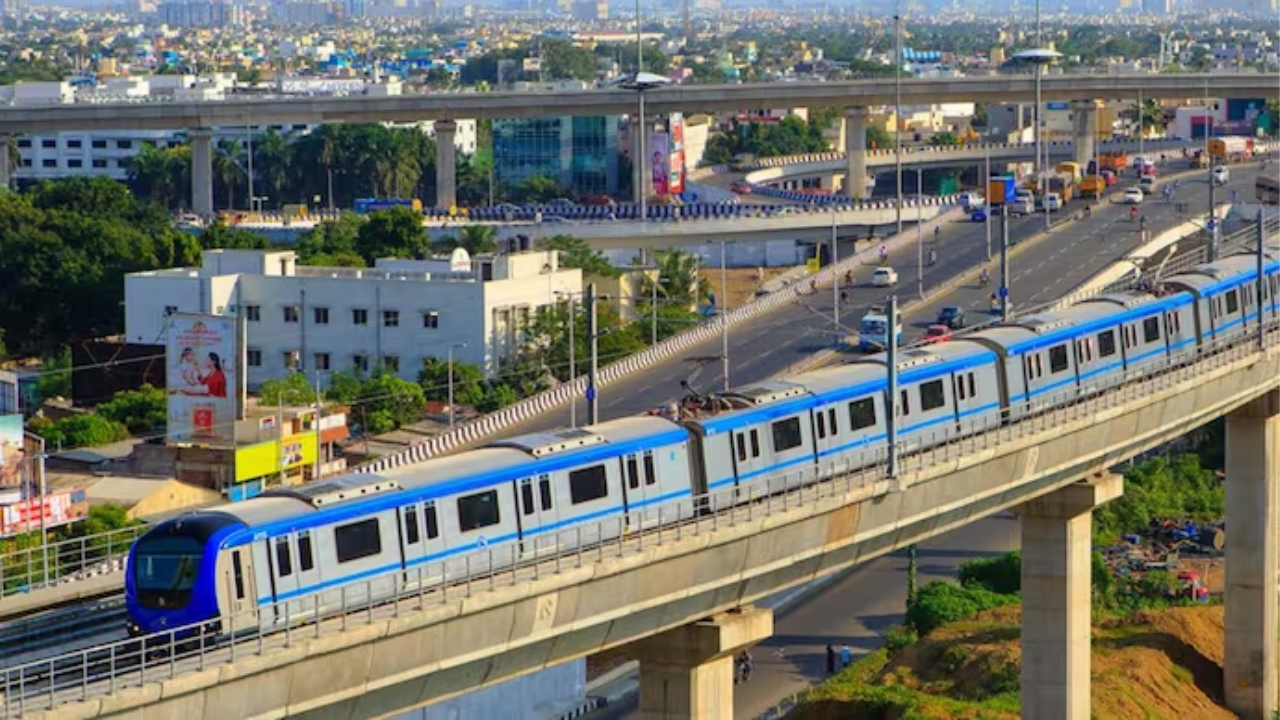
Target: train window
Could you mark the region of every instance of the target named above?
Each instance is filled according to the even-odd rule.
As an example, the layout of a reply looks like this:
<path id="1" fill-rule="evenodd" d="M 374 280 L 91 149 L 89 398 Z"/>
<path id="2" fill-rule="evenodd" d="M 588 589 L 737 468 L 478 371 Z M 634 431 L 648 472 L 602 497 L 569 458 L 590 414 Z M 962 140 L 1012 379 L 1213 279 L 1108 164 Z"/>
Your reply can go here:
<path id="1" fill-rule="evenodd" d="M 569 478 L 572 503 L 576 505 L 605 497 L 608 493 L 607 484 L 607 476 L 605 466 L 601 464 L 575 470 L 569 472 Z"/>
<path id="2" fill-rule="evenodd" d="M 906 390 L 901 390 L 900 395 L 899 414 L 904 415 L 904 416 L 910 414 L 910 409 L 909 396 Z"/>
<path id="3" fill-rule="evenodd" d="M 498 524 L 500 520 L 500 512 L 498 502 L 498 496 L 496 490 L 489 490 L 462 497 L 457 500 L 457 507 L 459 527 L 462 532 L 467 532 Z"/>
<path id="4" fill-rule="evenodd" d="M 633 490 L 640 488 L 640 481 L 638 464 L 636 456 L 632 453 L 626 460 L 628 487 Z"/>
<path id="5" fill-rule="evenodd" d="M 865 398 L 860 400 L 854 401 L 849 403 L 849 411 L 851 426 L 851 431 L 857 431 L 875 426 L 876 422 L 876 418 L 874 402 L 872 398 Z"/>
<path id="6" fill-rule="evenodd" d="M 753 429 L 750 434 L 751 446 L 751 454 L 752 458 L 757 458 L 761 455 L 758 430 Z"/>
<path id="7" fill-rule="evenodd" d="M 236 599 L 244 599 L 245 593 L 242 563 L 241 556 L 241 551 L 237 550 L 232 552 L 233 576 Z"/>
<path id="8" fill-rule="evenodd" d="M 1160 338 L 1160 325 L 1158 317 L 1151 317 L 1143 320 L 1143 334 L 1144 342 L 1148 343 L 1157 342 Z"/>
<path id="9" fill-rule="evenodd" d="M 427 503 L 424 508 L 424 523 L 427 540 L 433 540 L 439 537 L 439 526 L 436 507 L 434 503 Z"/>
<path id="10" fill-rule="evenodd" d="M 747 458 L 746 441 L 746 433 L 741 433 L 737 435 L 737 453 L 739 462 L 745 462 Z"/>
<path id="11" fill-rule="evenodd" d="M 1060 344 L 1049 349 L 1049 356 L 1050 372 L 1054 374 L 1062 372 L 1068 369 L 1069 365 L 1068 352 L 1065 344 Z"/>
<path id="12" fill-rule="evenodd" d="M 364 520 L 337 527 L 334 532 L 337 559 L 339 563 L 345 563 L 380 554 L 382 550 L 378 517 Z"/>
<path id="13" fill-rule="evenodd" d="M 970 398 L 976 397 L 976 380 L 975 373 L 971 372 L 967 374 L 968 380 L 968 394 Z"/>
<path id="14" fill-rule="evenodd" d="M 520 481 L 520 491 L 522 511 L 525 516 L 534 514 L 535 508 L 533 486 L 531 479 L 524 479 Z"/>
<path id="15" fill-rule="evenodd" d="M 314 559 L 312 545 L 311 535 L 309 531 L 301 531 L 298 535 L 298 559 L 300 572 L 306 572 L 311 571 L 314 567 Z"/>
<path id="16" fill-rule="evenodd" d="M 820 439 L 826 438 L 825 412 L 819 411 L 816 414 L 816 419 L 817 437 Z"/>
<path id="17" fill-rule="evenodd" d="M 416 506 L 408 506 L 401 509 L 403 519 L 405 534 L 405 541 L 407 545 L 417 544 L 420 540 L 420 531 Z"/>
<path id="18" fill-rule="evenodd" d="M 1097 335 L 1097 340 L 1100 357 L 1107 357 L 1115 354 L 1116 350 L 1114 330 L 1108 330 Z"/>
<path id="19" fill-rule="evenodd" d="M 292 559 L 287 538 L 278 538 L 275 545 L 276 553 L 276 561 L 278 577 L 283 578 L 292 575 Z"/>
<path id="20" fill-rule="evenodd" d="M 548 511 L 552 509 L 552 499 L 550 477 L 547 473 L 539 476 L 539 494 L 541 510 Z"/>
<path id="21" fill-rule="evenodd" d="M 1239 309 L 1239 298 L 1236 290 L 1231 290 L 1225 294 L 1225 298 L 1226 314 L 1235 314 Z"/>
<path id="22" fill-rule="evenodd" d="M 779 453 L 801 446 L 802 440 L 801 424 L 798 418 L 792 417 L 772 423 L 773 451 Z"/>
<path id="23" fill-rule="evenodd" d="M 646 450 L 643 457 L 643 465 L 645 477 L 645 482 L 646 486 L 654 485 L 657 481 L 655 459 L 654 454 L 652 450 Z"/>
<path id="24" fill-rule="evenodd" d="M 945 406 L 945 394 L 942 380 L 935 380 L 924 383 L 920 386 L 921 408 L 922 412 L 926 412 L 940 408 Z"/>
<path id="25" fill-rule="evenodd" d="M 963 375 L 955 376 L 955 384 L 957 399 L 959 400 L 963 400 L 967 399 L 966 387 Z"/>
<path id="26" fill-rule="evenodd" d="M 835 408 L 830 408 L 828 411 L 828 424 L 830 429 L 830 433 L 834 435 L 838 433 L 837 415 Z"/>

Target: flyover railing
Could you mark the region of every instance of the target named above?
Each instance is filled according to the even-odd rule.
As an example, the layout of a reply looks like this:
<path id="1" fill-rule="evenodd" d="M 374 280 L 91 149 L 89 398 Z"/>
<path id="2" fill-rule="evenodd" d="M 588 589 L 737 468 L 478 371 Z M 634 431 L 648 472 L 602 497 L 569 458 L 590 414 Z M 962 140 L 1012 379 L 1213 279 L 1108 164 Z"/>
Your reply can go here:
<path id="1" fill-rule="evenodd" d="M 423 461 L 479 441 L 512 426 L 564 405 L 574 398 L 582 397 L 587 387 L 587 375 L 582 375 L 543 392 L 442 434 L 419 442 L 399 452 L 363 464 L 356 470 L 375 473 Z M 598 385 L 602 387 L 684 352 L 719 335 L 725 323 L 731 328 L 796 301 L 802 296 L 801 287 L 809 283 L 794 283 L 669 338 L 638 353 L 603 367 L 598 374 Z M 876 250 L 869 248 L 824 269 L 809 278 L 815 286 L 827 286 L 848 270 L 855 269 L 877 257 Z M 904 232 L 882 243 L 891 253 L 914 242 L 915 232 Z M 954 219 L 948 211 L 923 224 L 926 230 Z"/>
<path id="2" fill-rule="evenodd" d="M 0 555 L 0 609 L 4 608 L 3 598 L 18 595 L 53 586 L 68 585 L 90 578 L 123 570 L 125 559 L 132 542 L 148 528 L 140 525 L 127 527 L 108 532 L 65 540 L 48 544 L 15 549 Z"/>
<path id="3" fill-rule="evenodd" d="M 145 645 L 135 640 L 117 642 L 0 670 L 4 717 L 14 717 L 103 696 L 246 658 L 278 652 L 300 641 L 380 621 L 578 568 L 808 507 L 887 480 L 888 448 L 878 447 L 862 453 L 855 464 L 831 463 L 823 466 L 829 479 L 819 480 L 813 470 L 775 476 L 693 498 L 686 498 L 645 510 L 642 521 L 652 524 L 634 531 L 622 516 L 586 523 L 559 532 L 538 550 L 521 550 L 517 544 L 496 545 L 456 559 L 434 562 L 259 608 L 282 620 L 266 626 L 257 624 L 254 614 L 231 615 L 219 635 L 202 633 L 199 625 L 177 628 L 147 637 Z M 899 473 L 923 469 L 998 448 L 1019 439 L 1042 435 L 1111 408 L 1121 408 L 1261 353 L 1274 358 L 1280 348 L 1280 323 L 1272 320 L 1266 334 L 1213 343 L 1179 358 L 1153 363 L 1144 370 L 1117 373 L 1084 390 L 1063 391 L 1037 401 L 1030 415 L 1011 423 L 1003 410 L 979 416 L 965 434 L 953 435 L 937 430 L 904 436 L 896 447 Z M 518 558 L 523 551 L 550 553 L 502 563 L 502 558 Z M 692 514 L 692 508 L 703 508 L 706 514 Z"/>

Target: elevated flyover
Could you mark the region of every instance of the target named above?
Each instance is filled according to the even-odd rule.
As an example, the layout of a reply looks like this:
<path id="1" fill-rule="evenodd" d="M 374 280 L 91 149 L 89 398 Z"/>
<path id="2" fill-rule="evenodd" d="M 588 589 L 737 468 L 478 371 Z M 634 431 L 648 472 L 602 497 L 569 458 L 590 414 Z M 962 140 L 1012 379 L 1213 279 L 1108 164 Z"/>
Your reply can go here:
<path id="1" fill-rule="evenodd" d="M 1024 564 L 1024 616 L 1040 624 L 1033 637 L 1045 661 L 1024 664 L 1024 707 L 1056 707 L 1047 717 L 1066 717 L 1064 697 L 1088 696 L 1088 532 L 1088 508 L 1119 493 L 1116 481 L 1094 475 L 1228 413 L 1228 523 L 1271 551 L 1233 554 L 1228 570 L 1228 655 L 1245 658 L 1227 668 L 1234 708 L 1264 694 L 1244 665 L 1259 652 L 1274 660 L 1275 615 L 1252 611 L 1275 600 L 1274 536 L 1276 455 L 1280 450 L 1280 333 L 1274 323 L 1266 336 L 1241 338 L 1192 361 L 1169 366 L 1030 418 L 919 453 L 904 446 L 896 478 L 882 465 L 780 494 L 757 488 L 747 497 L 709 496 L 711 514 L 499 573 L 475 575 L 463 583 L 412 588 L 397 602 L 369 608 L 353 601 L 339 616 L 265 635 L 250 632 L 232 645 L 156 653 L 139 668 L 122 646 L 102 647 L 42 665 L 6 670 L 4 711 L 27 718 L 156 717 L 210 718 L 261 717 L 367 718 L 396 713 L 543 667 L 685 627 L 731 644 L 734 633 L 723 628 L 736 611 L 757 635 L 768 628 L 748 606 L 750 602 L 1012 507 L 1029 517 L 1022 544 L 1037 563 Z M 642 645 L 642 685 L 661 671 L 675 692 L 708 692 L 725 687 L 666 653 L 645 676 Z M 1262 496 L 1232 488 L 1232 482 L 1272 488 Z M 679 717 L 669 708 L 658 717 Z"/>

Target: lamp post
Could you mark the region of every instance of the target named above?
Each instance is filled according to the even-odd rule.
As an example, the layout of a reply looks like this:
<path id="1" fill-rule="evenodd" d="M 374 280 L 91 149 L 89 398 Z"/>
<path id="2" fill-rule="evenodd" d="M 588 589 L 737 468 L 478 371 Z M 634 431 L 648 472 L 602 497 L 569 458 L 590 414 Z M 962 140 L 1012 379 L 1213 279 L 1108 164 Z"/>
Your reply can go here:
<path id="1" fill-rule="evenodd" d="M 1015 59 L 1033 64 L 1035 69 L 1034 76 L 1035 88 L 1034 129 L 1035 159 L 1033 173 L 1036 180 L 1036 186 L 1045 207 L 1045 224 L 1047 228 L 1050 224 L 1048 204 L 1044 199 L 1046 195 L 1041 154 L 1042 144 L 1042 80 L 1043 68 L 1062 56 L 1060 52 L 1039 48 L 1015 54 Z M 1039 27 L 1039 11 L 1037 2 L 1037 27 Z M 1039 30 L 1037 34 L 1039 41 Z"/>
<path id="2" fill-rule="evenodd" d="M 452 429 L 455 421 L 454 396 L 454 361 L 453 352 L 455 348 L 463 348 L 467 347 L 467 343 L 453 343 L 448 348 L 447 354 L 448 370 L 448 418 L 449 428 Z"/>
<path id="3" fill-rule="evenodd" d="M 576 349 L 575 332 L 576 318 L 575 293 L 563 291 L 556 291 L 554 295 L 565 297 L 567 301 L 568 319 L 568 345 L 569 376 L 571 385 L 576 381 Z M 576 407 L 577 401 L 576 394 L 570 400 L 570 421 L 571 427 L 576 427 Z"/>
<path id="4" fill-rule="evenodd" d="M 634 74 L 619 79 L 615 84 L 624 89 L 636 91 L 638 96 L 638 120 L 636 124 L 637 140 L 637 155 L 633 172 L 635 179 L 635 195 L 640 214 L 639 218 L 641 222 L 647 222 L 647 193 L 646 183 L 651 182 L 644 174 L 645 163 L 647 126 L 644 95 L 645 91 L 670 84 L 670 80 L 656 74 L 642 72 L 638 66 Z M 637 26 L 639 23 L 639 17 L 637 13 Z M 637 41 L 639 45 L 639 35 Z"/>
<path id="5" fill-rule="evenodd" d="M 894 110 L 895 130 L 894 136 L 895 148 L 896 206 L 896 233 L 900 235 L 903 229 L 903 219 L 902 148 L 901 132 L 902 128 L 901 116 L 902 90 L 901 86 L 902 54 L 901 17 L 901 0 L 897 0 L 894 18 L 895 52 L 895 106 Z"/>
<path id="6" fill-rule="evenodd" d="M 720 316 L 721 321 L 723 390 L 727 392 L 730 388 L 729 372 L 730 368 L 729 353 L 729 329 L 727 316 L 728 312 L 728 299 L 726 253 L 727 240 L 720 240 L 721 301 Z"/>
<path id="7" fill-rule="evenodd" d="M 984 154 L 985 166 L 985 174 L 981 186 L 983 195 L 986 199 L 985 203 L 986 211 L 984 214 L 984 226 L 986 238 L 986 258 L 989 263 L 992 257 L 992 234 L 990 218 L 992 205 L 992 198 L 988 197 L 991 177 L 990 158 L 990 129 L 988 128 Z"/>
<path id="8" fill-rule="evenodd" d="M 835 269 L 838 263 L 838 239 L 836 207 L 831 205 L 831 254 L 830 263 L 833 275 L 833 321 L 837 335 L 837 347 L 840 340 L 840 293 L 841 288 L 840 279 Z"/>
<path id="9" fill-rule="evenodd" d="M 924 274 L 925 270 L 923 247 L 922 212 L 921 202 L 922 192 L 922 169 L 917 168 L 913 170 L 917 177 L 916 189 L 917 219 L 916 223 L 918 272 L 917 277 L 918 292 L 920 299 L 924 300 Z"/>

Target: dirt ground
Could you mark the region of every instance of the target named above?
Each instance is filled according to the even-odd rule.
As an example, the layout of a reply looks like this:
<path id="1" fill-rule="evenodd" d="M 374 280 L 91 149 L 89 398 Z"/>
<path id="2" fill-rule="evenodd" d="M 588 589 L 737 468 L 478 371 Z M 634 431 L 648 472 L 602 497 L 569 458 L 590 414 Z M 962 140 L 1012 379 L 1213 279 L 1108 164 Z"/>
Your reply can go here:
<path id="1" fill-rule="evenodd" d="M 950 625 L 891 656 L 881 669 L 837 690 L 837 697 L 805 706 L 795 715 L 802 720 L 866 720 L 907 717 L 938 719 L 965 718 L 1015 719 L 1019 715 L 1009 704 L 1010 693 L 1016 691 L 1021 656 L 1019 638 L 1020 608 L 1013 606 L 985 612 L 973 620 Z M 1236 717 L 1222 706 L 1223 607 L 1199 606 L 1139 612 L 1123 619 L 1097 622 L 1093 634 L 1092 717 L 1107 720 L 1142 718 L 1149 720 L 1225 720 Z M 858 690 L 871 687 L 879 698 Z M 884 703 L 886 695 L 893 697 L 892 709 Z"/>
<path id="2" fill-rule="evenodd" d="M 734 268 L 726 270 L 729 292 L 727 300 L 730 310 L 740 307 L 748 301 L 763 282 L 788 272 L 791 268 L 763 268 L 763 280 L 758 279 L 756 268 Z M 708 280 L 718 299 L 723 296 L 721 285 L 721 274 L 719 268 L 701 268 L 701 277 Z"/>

